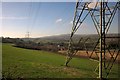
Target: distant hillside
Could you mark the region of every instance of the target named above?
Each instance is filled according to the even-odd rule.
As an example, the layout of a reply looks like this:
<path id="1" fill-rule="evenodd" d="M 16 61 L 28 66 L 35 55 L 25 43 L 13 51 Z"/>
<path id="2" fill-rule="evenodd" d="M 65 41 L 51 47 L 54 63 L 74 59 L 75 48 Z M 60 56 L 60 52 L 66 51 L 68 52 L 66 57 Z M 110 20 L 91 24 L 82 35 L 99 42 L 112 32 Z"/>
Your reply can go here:
<path id="1" fill-rule="evenodd" d="M 28 40 L 36 42 L 45 42 L 43 43 L 48 42 L 68 42 L 70 37 L 70 34 L 64 34 L 60 35 L 48 36 L 45 37 L 35 38 L 29 38 L 31 39 L 25 38 L 21 38 L 26 41 Z M 73 37 L 74 40 L 79 40 L 81 38 L 85 38 L 98 39 L 98 35 L 96 34 L 81 34 L 83 35 L 79 34 L 75 34 Z M 118 37 L 118 34 L 109 34 L 106 36 L 111 37 Z"/>

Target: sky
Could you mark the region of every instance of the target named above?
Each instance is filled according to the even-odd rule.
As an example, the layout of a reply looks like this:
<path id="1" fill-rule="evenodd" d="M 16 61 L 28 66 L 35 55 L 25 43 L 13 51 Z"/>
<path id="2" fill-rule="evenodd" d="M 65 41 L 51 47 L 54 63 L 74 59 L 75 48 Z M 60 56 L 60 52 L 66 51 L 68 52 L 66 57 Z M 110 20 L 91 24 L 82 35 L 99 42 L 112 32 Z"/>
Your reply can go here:
<path id="1" fill-rule="evenodd" d="M 76 3 L 74 2 L 2 2 L 2 6 L 0 6 L 1 11 L 0 12 L 0 20 L 2 20 L 1 31 L 2 32 L 0 36 L 16 38 L 24 38 L 28 31 L 30 33 L 30 37 L 39 37 L 48 36 L 64 34 L 70 34 L 71 32 L 72 25 L 71 21 L 73 21 L 75 8 Z M 92 21 L 90 17 L 88 17 L 81 27 L 77 33 L 78 34 L 95 34 L 97 33 L 94 26 Z M 116 15 L 112 25 L 111 24 L 110 32 L 113 33 L 117 33 L 118 31 L 118 21 L 117 16 L 119 15 Z"/>

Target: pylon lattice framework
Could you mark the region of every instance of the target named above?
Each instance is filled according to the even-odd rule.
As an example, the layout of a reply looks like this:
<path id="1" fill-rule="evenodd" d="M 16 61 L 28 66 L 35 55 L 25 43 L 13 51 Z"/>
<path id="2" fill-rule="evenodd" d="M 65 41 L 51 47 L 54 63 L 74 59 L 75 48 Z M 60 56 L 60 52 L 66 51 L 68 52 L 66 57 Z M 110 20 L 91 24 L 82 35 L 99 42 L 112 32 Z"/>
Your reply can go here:
<path id="1" fill-rule="evenodd" d="M 92 52 L 89 52 L 87 48 L 86 47 L 86 52 L 89 58 L 94 54 L 98 57 L 99 63 L 99 78 L 102 78 L 103 77 L 103 73 L 104 71 L 105 75 L 104 77 L 108 77 L 108 76 L 110 72 L 114 62 L 115 62 L 118 55 L 119 55 L 120 49 L 119 45 L 117 47 L 119 48 L 115 48 L 112 52 L 109 48 L 106 47 L 108 46 L 106 40 L 106 39 L 117 38 L 119 40 L 119 36 L 117 37 L 107 37 L 107 34 L 110 28 L 112 22 L 114 18 L 116 11 L 120 9 L 120 2 L 79 2 L 79 0 L 76 4 L 76 8 L 74 17 L 72 31 L 70 37 L 69 45 L 68 47 L 68 51 L 65 64 L 67 66 L 70 61 L 75 54 L 80 50 L 76 48 L 75 45 L 76 44 L 73 39 L 74 34 L 75 34 L 87 17 L 90 15 L 96 29 L 99 37 L 97 41 L 98 42 L 94 42 L 95 44 L 92 50 Z M 110 59 L 108 63 L 106 56 L 107 58 L 106 54 L 108 53 L 106 53 L 107 51 L 110 56 Z M 76 43 L 79 44 L 80 44 L 82 40 L 82 38 Z M 89 39 L 88 37 L 83 43 L 85 44 Z M 99 51 L 98 49 L 96 53 L 96 50 L 99 45 Z M 118 40 L 118 45 L 119 43 L 119 42 Z"/>

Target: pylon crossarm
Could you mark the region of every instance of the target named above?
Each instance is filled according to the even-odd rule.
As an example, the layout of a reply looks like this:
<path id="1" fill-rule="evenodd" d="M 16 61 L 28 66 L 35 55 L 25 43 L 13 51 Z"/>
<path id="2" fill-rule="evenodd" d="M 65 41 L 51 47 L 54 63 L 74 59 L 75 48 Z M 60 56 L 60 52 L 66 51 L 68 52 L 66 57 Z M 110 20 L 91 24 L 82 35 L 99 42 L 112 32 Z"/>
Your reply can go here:
<path id="1" fill-rule="evenodd" d="M 105 32 L 106 35 L 108 31 L 113 20 L 116 12 L 117 10 L 117 8 L 118 2 L 117 2 L 113 11 L 111 14 L 111 15 L 106 25 L 106 32 L 105 30 L 106 34 Z"/>
<path id="2" fill-rule="evenodd" d="M 95 10 L 91 10 L 94 12 L 91 12 L 91 16 L 95 19 L 93 19 L 96 23 L 97 27 L 100 29 L 99 23 L 96 19 L 94 14 L 95 12 Z M 94 8 L 95 9 L 96 9 L 99 2 L 97 2 Z M 100 11 L 98 10 L 97 10 L 98 12 Z M 88 8 L 90 9 L 89 6 Z M 99 14 L 98 16 L 100 16 Z"/>
<path id="3" fill-rule="evenodd" d="M 99 31 L 98 26 L 94 18 L 94 15 L 93 15 L 95 11 L 91 12 L 91 9 L 88 7 L 87 7 L 90 12 L 91 17 L 96 29 L 99 36 L 100 38 L 100 35 Z M 96 6 L 95 7 L 96 9 Z"/>

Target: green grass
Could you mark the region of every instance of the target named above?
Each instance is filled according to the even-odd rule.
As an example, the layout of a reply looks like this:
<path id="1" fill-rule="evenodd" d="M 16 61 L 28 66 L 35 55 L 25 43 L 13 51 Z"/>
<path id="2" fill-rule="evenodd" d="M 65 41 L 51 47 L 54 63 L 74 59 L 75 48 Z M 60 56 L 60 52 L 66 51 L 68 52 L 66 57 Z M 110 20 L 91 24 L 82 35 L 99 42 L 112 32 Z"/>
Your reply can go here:
<path id="1" fill-rule="evenodd" d="M 20 48 L 14 47 L 10 44 L 3 44 L 2 47 L 2 57 L 3 65 L 2 63 L 3 68 L 3 72 L 4 76 L 9 77 L 15 78 L 19 77 L 24 78 L 97 78 L 95 77 L 99 76 L 94 73 L 94 70 L 98 64 L 97 62 L 89 60 L 90 59 L 77 58 L 73 58 L 69 65 L 71 67 L 67 67 L 63 66 L 63 65 L 65 61 L 65 56 L 59 55 L 60 54 L 55 54 L 51 52 L 42 51 L 32 50 Z M 113 67 L 113 69 L 110 75 L 110 77 L 114 78 L 118 77 L 118 66 L 116 63 Z"/>

